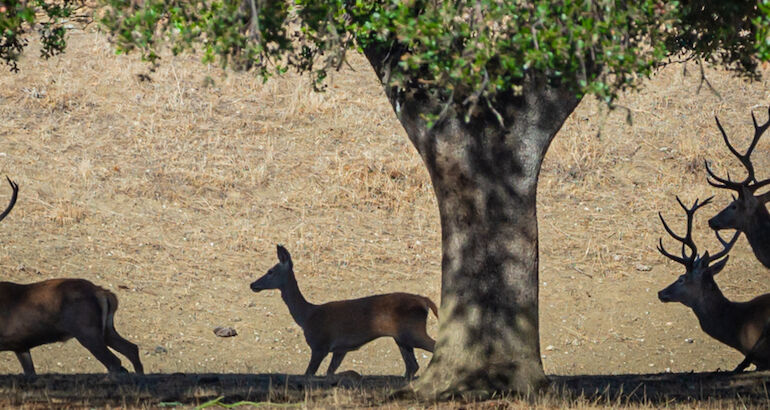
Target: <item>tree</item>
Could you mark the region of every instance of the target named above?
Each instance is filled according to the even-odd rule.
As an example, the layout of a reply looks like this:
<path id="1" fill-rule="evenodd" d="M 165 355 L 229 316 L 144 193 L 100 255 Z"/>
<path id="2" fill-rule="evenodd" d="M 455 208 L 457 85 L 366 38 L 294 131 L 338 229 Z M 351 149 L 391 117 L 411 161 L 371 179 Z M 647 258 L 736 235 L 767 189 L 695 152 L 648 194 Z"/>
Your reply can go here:
<path id="1" fill-rule="evenodd" d="M 169 46 L 174 53 L 201 50 L 204 61 L 256 72 L 266 78 L 292 69 L 310 74 L 315 86 L 322 89 L 328 72 L 344 65 L 347 50 L 360 50 L 374 69 L 397 116 L 428 169 L 438 201 L 442 232 L 442 300 L 437 348 L 429 366 L 415 385 L 424 397 L 534 391 L 546 382 L 540 357 L 538 325 L 538 236 L 535 198 L 540 165 L 552 139 L 585 94 L 594 94 L 611 105 L 618 92 L 635 86 L 662 64 L 692 60 L 721 64 L 744 76 L 757 77 L 756 62 L 770 60 L 770 2 L 663 1 L 563 0 L 406 0 L 402 1 L 344 0 L 102 0 L 101 21 L 112 35 L 119 52 L 139 51 L 143 58 L 157 65 L 160 47 Z M 7 14 L 0 18 L 0 57 L 13 64 L 20 48 L 16 46 L 36 18 L 24 11 L 46 2 L 4 1 Z M 46 12 L 49 28 L 62 24 L 54 13 Z"/>

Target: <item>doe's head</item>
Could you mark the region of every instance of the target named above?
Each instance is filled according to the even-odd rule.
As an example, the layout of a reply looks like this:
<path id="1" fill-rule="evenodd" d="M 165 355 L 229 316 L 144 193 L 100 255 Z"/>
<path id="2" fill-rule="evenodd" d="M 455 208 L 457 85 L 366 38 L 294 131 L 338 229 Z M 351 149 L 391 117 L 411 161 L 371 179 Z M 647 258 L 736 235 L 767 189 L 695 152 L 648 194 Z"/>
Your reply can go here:
<path id="1" fill-rule="evenodd" d="M 728 258 L 727 254 L 735 243 L 740 233 L 736 232 L 728 243 L 715 231 L 717 237 L 724 249 L 712 256 L 707 252 L 700 256 L 692 237 L 692 229 L 694 213 L 701 207 L 710 203 L 711 197 L 699 204 L 697 199 L 691 208 L 687 208 L 677 196 L 677 200 L 687 215 L 687 230 L 684 236 L 678 235 L 671 230 L 659 212 L 659 216 L 665 229 L 671 236 L 682 244 L 681 257 L 669 253 L 664 247 L 660 238 L 658 249 L 663 255 L 685 266 L 685 272 L 673 283 L 658 293 L 659 299 L 663 302 L 679 302 L 689 307 L 693 307 L 704 300 L 718 289 L 713 277 L 723 269 L 727 262 Z M 687 248 L 691 251 L 688 255 Z"/>
<path id="2" fill-rule="evenodd" d="M 293 272 L 293 264 L 289 252 L 282 245 L 277 245 L 277 254 L 279 262 L 267 271 L 268 272 L 255 281 L 250 286 L 252 291 L 257 292 L 262 290 L 279 289 L 283 287 L 287 282 L 288 278 Z"/>

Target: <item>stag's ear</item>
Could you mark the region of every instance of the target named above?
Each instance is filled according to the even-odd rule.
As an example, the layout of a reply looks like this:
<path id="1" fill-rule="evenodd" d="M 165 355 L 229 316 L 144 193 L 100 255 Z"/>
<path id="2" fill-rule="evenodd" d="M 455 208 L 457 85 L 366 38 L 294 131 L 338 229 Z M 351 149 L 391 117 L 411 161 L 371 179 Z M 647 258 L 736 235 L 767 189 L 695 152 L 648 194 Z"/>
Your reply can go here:
<path id="1" fill-rule="evenodd" d="M 764 204 L 766 203 L 770 203 L 770 191 L 767 192 L 757 197 L 760 203 Z"/>
<path id="2" fill-rule="evenodd" d="M 708 268 L 708 272 L 713 276 L 716 275 L 722 271 L 726 264 L 729 258 L 729 256 L 725 256 L 725 257 L 714 264 Z"/>
<path id="3" fill-rule="evenodd" d="M 277 245 L 277 255 L 279 260 L 281 264 L 286 264 L 288 263 L 291 267 L 292 263 L 291 256 L 287 249 L 285 248 L 281 245 Z"/>

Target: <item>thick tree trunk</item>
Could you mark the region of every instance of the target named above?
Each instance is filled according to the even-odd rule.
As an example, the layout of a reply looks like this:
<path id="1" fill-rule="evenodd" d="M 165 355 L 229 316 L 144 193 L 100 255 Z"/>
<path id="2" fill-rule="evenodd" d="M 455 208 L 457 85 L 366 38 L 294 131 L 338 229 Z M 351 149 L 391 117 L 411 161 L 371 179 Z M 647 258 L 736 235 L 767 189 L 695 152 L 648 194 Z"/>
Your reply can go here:
<path id="1" fill-rule="evenodd" d="M 524 85 L 523 95 L 505 95 L 505 104 L 497 103 L 497 113 L 483 103 L 467 123 L 454 104 L 447 106 L 420 89 L 400 90 L 386 86 L 386 92 L 401 122 L 428 168 L 438 201 L 442 232 L 442 294 L 437 345 L 430 365 L 415 384 L 416 391 L 428 399 L 457 395 L 487 396 L 495 392 L 531 393 L 546 382 L 540 357 L 538 322 L 538 235 L 536 213 L 536 192 L 540 166 L 551 140 L 580 100 L 571 93 L 535 80 Z M 428 128 L 423 115 L 443 112 L 443 116 L 432 129 Z M 384 77 L 378 54 L 366 53 L 375 68 Z"/>

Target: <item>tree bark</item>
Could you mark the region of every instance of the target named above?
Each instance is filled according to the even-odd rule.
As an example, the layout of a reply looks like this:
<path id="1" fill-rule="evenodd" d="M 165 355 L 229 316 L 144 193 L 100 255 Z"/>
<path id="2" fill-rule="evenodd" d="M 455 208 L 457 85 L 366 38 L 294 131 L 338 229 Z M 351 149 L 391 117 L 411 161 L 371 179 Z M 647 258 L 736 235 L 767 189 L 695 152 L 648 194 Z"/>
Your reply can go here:
<path id="1" fill-rule="evenodd" d="M 572 92 L 537 80 L 526 81 L 521 95 L 498 95 L 496 109 L 480 103 L 467 123 L 460 109 L 463 99 L 456 98 L 448 105 L 421 88 L 395 88 L 387 85 L 387 64 L 381 55 L 368 50 L 367 56 L 382 80 L 388 97 L 402 125 L 427 166 L 438 201 L 442 233 L 442 281 L 439 329 L 436 348 L 429 366 L 414 385 L 417 393 L 426 398 L 445 398 L 457 395 L 488 396 L 496 392 L 528 393 L 539 389 L 546 381 L 540 357 L 538 311 L 538 236 L 536 210 L 536 193 L 540 167 L 550 142 L 580 100 Z M 432 128 L 428 128 L 424 114 L 444 113 Z"/>

